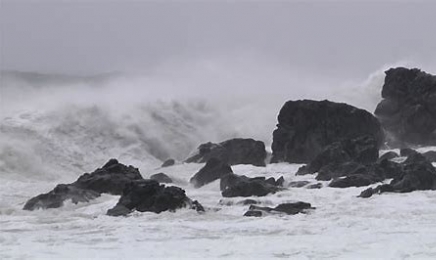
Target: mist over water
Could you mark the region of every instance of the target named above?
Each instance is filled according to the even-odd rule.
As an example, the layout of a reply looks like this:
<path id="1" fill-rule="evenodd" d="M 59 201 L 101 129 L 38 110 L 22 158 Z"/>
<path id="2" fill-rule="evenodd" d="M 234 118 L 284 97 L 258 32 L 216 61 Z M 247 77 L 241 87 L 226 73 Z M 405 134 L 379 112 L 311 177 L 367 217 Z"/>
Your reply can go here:
<path id="1" fill-rule="evenodd" d="M 209 141 L 218 142 L 234 137 L 253 138 L 263 141 L 269 147 L 272 141 L 272 135 L 280 108 L 288 100 L 304 99 L 329 100 L 348 103 L 372 112 L 380 101 L 385 69 L 407 63 L 387 65 L 375 71 L 365 79 L 339 78 L 328 78 L 284 64 L 271 61 L 244 57 L 231 59 L 220 59 L 216 58 L 176 61 L 165 63 L 148 70 L 92 76 L 53 75 L 3 71 L 1 79 L 0 142 L 0 174 L 17 174 L 35 178 L 50 178 L 70 172 L 73 176 L 92 169 L 113 157 L 127 163 L 139 166 L 158 165 L 167 158 L 182 160 L 201 143 Z"/>

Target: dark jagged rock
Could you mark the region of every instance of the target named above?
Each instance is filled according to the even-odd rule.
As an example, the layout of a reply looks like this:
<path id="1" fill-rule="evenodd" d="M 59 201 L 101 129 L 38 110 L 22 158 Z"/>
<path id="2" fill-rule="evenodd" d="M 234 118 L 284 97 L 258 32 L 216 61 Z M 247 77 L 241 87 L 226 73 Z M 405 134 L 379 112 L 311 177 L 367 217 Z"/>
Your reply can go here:
<path id="1" fill-rule="evenodd" d="M 99 193 L 107 193 L 115 195 L 121 195 L 126 185 L 135 180 L 139 180 L 143 179 L 138 169 L 132 166 L 127 166 L 118 162 L 116 159 L 112 159 L 107 163 L 103 167 L 96 170 L 90 174 L 86 173 L 79 177 L 77 181 L 72 184 L 86 190 L 91 190 L 95 191 Z"/>
<path id="2" fill-rule="evenodd" d="M 353 175 L 347 176 L 343 178 L 337 178 L 330 182 L 329 187 L 338 188 L 359 187 L 363 186 L 367 186 L 373 183 L 374 183 L 374 181 L 372 177 L 364 174 L 355 174 L 357 175 Z"/>
<path id="3" fill-rule="evenodd" d="M 410 69 L 400 67 L 390 69 L 385 72 L 386 76 L 382 91 L 383 100 L 378 105 L 374 113 L 378 118 L 383 126 L 392 138 L 388 139 L 389 144 L 395 146 L 400 146 L 404 144 L 427 145 L 436 145 L 436 76 L 426 73 L 416 68 Z"/>
<path id="4" fill-rule="evenodd" d="M 207 184 L 216 180 L 220 179 L 221 177 L 233 172 L 230 166 L 216 158 L 212 158 L 207 161 L 206 165 L 202 168 L 190 179 L 190 183 L 191 183 L 197 188 L 201 187 Z"/>
<path id="5" fill-rule="evenodd" d="M 357 164 L 356 166 L 357 168 L 352 169 L 351 167 L 349 171 L 343 170 L 347 167 L 340 167 L 334 170 L 333 174 L 329 176 L 334 179 L 330 182 L 329 187 L 338 188 L 359 187 L 363 186 L 367 186 L 374 183 L 380 182 L 386 179 L 392 178 L 396 178 L 401 172 L 401 165 L 397 163 L 384 159 L 373 164 L 364 166 L 360 164 L 360 168 Z"/>
<path id="6" fill-rule="evenodd" d="M 410 148 L 403 148 L 401 149 L 400 150 L 400 155 L 403 157 L 407 157 L 413 154 L 417 153 L 417 151 Z"/>
<path id="7" fill-rule="evenodd" d="M 389 160 L 399 157 L 399 156 L 396 152 L 390 151 L 385 153 L 378 159 L 378 161 Z"/>
<path id="8" fill-rule="evenodd" d="M 227 164 L 231 165 L 244 164 L 251 164 L 257 166 L 265 166 L 265 160 L 267 155 L 264 143 L 260 141 L 249 139 L 235 138 L 237 139 L 231 139 L 217 144 L 209 142 L 210 143 L 201 144 L 198 148 L 198 152 L 194 155 L 184 161 L 189 163 L 191 162 L 202 163 L 206 162 L 212 158 L 216 158 Z"/>
<path id="9" fill-rule="evenodd" d="M 347 162 L 343 163 L 334 164 L 336 163 L 334 163 L 328 164 L 320 169 L 316 178 L 317 180 L 326 181 L 331 180 L 335 178 L 343 177 L 349 175 L 364 174 L 368 172 L 368 168 L 366 166 L 356 162 Z"/>
<path id="10" fill-rule="evenodd" d="M 204 211 L 204 209 L 198 202 L 190 200 L 186 195 L 184 190 L 178 187 L 171 186 L 166 188 L 165 185 L 160 185 L 157 181 L 151 180 L 139 180 L 129 183 L 126 187 L 120 199 L 114 208 L 108 210 L 107 214 L 111 216 L 120 216 L 129 214 L 131 211 L 136 210 L 142 212 L 149 212 L 160 213 L 164 211 L 174 211 L 180 208 L 189 207 L 198 211 Z"/>
<path id="11" fill-rule="evenodd" d="M 149 177 L 151 178 L 149 179 L 154 180 L 160 183 L 171 183 L 173 182 L 171 178 L 167 175 L 164 173 L 156 173 L 158 174 L 154 174 Z"/>
<path id="12" fill-rule="evenodd" d="M 300 213 L 307 213 L 307 210 L 312 209 L 314 209 L 311 205 L 310 203 L 302 202 L 296 202 L 292 203 L 286 203 L 280 204 L 274 208 L 268 207 L 263 207 L 252 205 L 250 206 L 248 211 L 244 214 L 244 216 L 255 217 L 260 217 L 264 215 L 265 213 L 270 214 L 277 214 L 284 213 L 290 215 L 294 215 Z"/>
<path id="13" fill-rule="evenodd" d="M 352 139 L 347 139 L 336 142 L 329 145 L 322 151 L 307 165 L 302 167 L 298 170 L 297 175 L 312 174 L 317 172 L 327 165 L 340 165 L 344 163 L 352 162 L 366 164 L 376 162 L 379 156 L 378 145 L 376 140 L 370 136 L 362 136 Z"/>
<path id="14" fill-rule="evenodd" d="M 273 142 L 272 146 L 273 154 L 272 162 L 307 163 L 311 161 L 329 145 L 344 139 L 352 139 L 369 134 L 375 141 L 377 149 L 383 143 L 384 135 L 378 120 L 370 113 L 366 111 L 346 104 L 327 101 L 298 100 L 300 101 L 289 101 L 282 107 L 278 116 L 278 124 L 276 129 L 273 134 Z"/>
<path id="15" fill-rule="evenodd" d="M 411 192 L 417 190 L 436 190 L 436 170 L 428 160 L 421 154 L 417 153 L 413 153 L 400 165 L 401 167 L 392 181 L 388 184 L 379 185 L 375 188 L 370 188 L 362 192 L 359 197 L 367 198 L 374 194 L 378 194 L 386 192 Z"/>
<path id="16" fill-rule="evenodd" d="M 425 158 L 431 162 L 436 162 L 436 151 L 429 151 L 421 154 L 425 157 Z M 406 157 L 419 152 L 410 148 L 404 148 L 400 150 L 401 157 L 402 156 Z"/>
<path id="17" fill-rule="evenodd" d="M 436 162 L 436 151 L 429 151 L 424 153 L 423 152 L 423 156 L 429 161 L 432 162 Z"/>
<path id="18" fill-rule="evenodd" d="M 70 200 L 74 203 L 82 202 L 86 202 L 97 197 L 102 193 L 107 193 L 115 195 L 121 195 L 126 185 L 133 181 L 143 179 L 137 168 L 121 164 L 115 159 L 110 159 L 103 167 L 98 169 L 91 173 L 86 173 L 79 177 L 74 183 L 68 184 L 61 184 L 55 187 L 55 189 L 46 194 L 42 194 L 31 199 L 25 204 L 24 209 L 29 210 L 61 207 L 66 200 Z"/>
<path id="19" fill-rule="evenodd" d="M 87 202 L 100 196 L 100 193 L 90 190 L 86 190 L 82 189 L 70 184 L 58 184 L 53 190 L 48 193 L 39 195 L 29 200 L 25 205 L 23 209 L 26 210 L 44 209 L 51 208 L 57 208 L 63 206 L 65 201 L 70 200 L 76 204 L 80 202 Z"/>
<path id="20" fill-rule="evenodd" d="M 161 166 L 162 167 L 166 167 L 173 166 L 175 164 L 175 160 L 173 159 L 167 159 L 166 162 L 165 160 Z"/>
<path id="21" fill-rule="evenodd" d="M 266 196 L 267 194 L 274 193 L 282 189 L 282 181 L 279 179 L 273 183 L 271 181 L 267 181 L 264 177 L 259 177 L 251 178 L 234 174 L 227 174 L 221 178 L 220 184 L 220 188 L 222 192 L 222 197 L 235 197 L 242 196 L 240 197 L 259 196 Z"/>

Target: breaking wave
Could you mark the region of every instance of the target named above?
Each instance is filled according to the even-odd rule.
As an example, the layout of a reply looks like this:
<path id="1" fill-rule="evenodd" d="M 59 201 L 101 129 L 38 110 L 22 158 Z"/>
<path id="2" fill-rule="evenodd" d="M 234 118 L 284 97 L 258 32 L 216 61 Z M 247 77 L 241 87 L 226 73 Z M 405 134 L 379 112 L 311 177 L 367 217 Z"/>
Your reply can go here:
<path id="1" fill-rule="evenodd" d="M 385 67 L 377 71 L 361 82 L 348 79 L 335 79 L 317 78 L 290 68 L 268 64 L 256 67 L 248 61 L 228 63 L 204 61 L 188 64 L 173 64 L 150 71 L 132 74 L 117 73 L 88 77 L 80 76 L 52 75 L 23 72 L 3 71 L 1 75 L 0 94 L 0 176 L 10 175 L 16 178 L 49 179 L 69 174 L 75 176 L 103 164 L 109 158 L 115 157 L 127 164 L 153 166 L 170 157 L 181 161 L 202 142 L 223 140 L 235 137 L 256 138 L 270 145 L 277 114 L 284 102 L 291 99 L 327 99 L 348 103 L 372 111 L 380 99 L 380 90 L 383 83 Z"/>

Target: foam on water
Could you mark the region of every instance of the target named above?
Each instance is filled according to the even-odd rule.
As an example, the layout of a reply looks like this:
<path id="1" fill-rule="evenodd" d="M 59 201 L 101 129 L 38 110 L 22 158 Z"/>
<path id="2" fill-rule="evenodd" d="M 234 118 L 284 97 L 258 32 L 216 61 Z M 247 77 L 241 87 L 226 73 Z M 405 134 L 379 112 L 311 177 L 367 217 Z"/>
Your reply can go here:
<path id="1" fill-rule="evenodd" d="M 216 142 L 235 137 L 250 137 L 264 141 L 269 147 L 278 112 L 285 101 L 292 99 L 327 99 L 347 103 L 372 111 L 380 100 L 380 92 L 387 66 L 375 72 L 364 80 L 320 78 L 290 67 L 267 63 L 259 64 L 250 60 L 223 61 L 219 60 L 200 60 L 193 62 L 173 63 L 145 72 L 130 74 L 115 74 L 93 77 L 32 74 L 17 72 L 2 72 L 0 88 L 0 242 L 0 258 L 48 258 L 71 257 L 161 258 L 165 257 L 190 258 L 196 257 L 269 258 L 381 257 L 396 259 L 409 257 L 436 258 L 436 245 L 433 238 L 436 196 L 432 191 L 378 196 L 366 200 L 355 198 L 362 190 L 357 188 L 341 189 L 324 188 L 320 190 L 292 189 L 259 199 L 266 205 L 276 205 L 287 201 L 300 200 L 312 203 L 317 209 L 309 215 L 283 216 L 271 216 L 257 219 L 242 217 L 248 206 L 223 206 L 217 181 L 196 190 L 187 181 L 203 165 L 197 164 L 180 164 L 163 170 L 157 168 L 163 160 L 171 157 L 181 161 L 200 143 L 208 141 Z M 174 184 L 186 189 L 188 196 L 201 202 L 209 210 L 201 216 L 190 210 L 161 214 L 135 213 L 126 218 L 114 218 L 103 215 L 119 200 L 117 196 L 104 195 L 90 203 L 74 205 L 70 203 L 59 209 L 29 212 L 20 210 L 29 198 L 52 189 L 56 184 L 73 182 L 79 175 L 102 166 L 110 158 L 118 158 L 122 163 L 137 166 L 144 177 L 162 170 L 176 180 Z M 307 180 L 314 181 L 313 176 L 295 176 L 298 165 L 276 164 L 265 167 L 239 166 L 232 167 L 236 173 L 252 176 L 285 176 L 286 181 Z M 239 199 L 225 199 L 235 202 Z"/>

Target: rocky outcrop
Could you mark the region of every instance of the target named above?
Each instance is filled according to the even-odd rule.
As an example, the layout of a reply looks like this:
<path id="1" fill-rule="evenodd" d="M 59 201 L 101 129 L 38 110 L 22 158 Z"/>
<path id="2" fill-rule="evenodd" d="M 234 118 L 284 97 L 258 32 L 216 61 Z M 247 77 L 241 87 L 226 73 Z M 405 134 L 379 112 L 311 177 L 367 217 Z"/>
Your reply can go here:
<path id="1" fill-rule="evenodd" d="M 23 209 L 26 210 L 57 208 L 63 206 L 65 201 L 71 200 L 75 204 L 82 202 L 88 202 L 98 197 L 100 197 L 100 193 L 95 191 L 82 189 L 75 186 L 71 184 L 59 184 L 51 191 L 47 193 L 39 195 L 27 201 Z"/>
<path id="2" fill-rule="evenodd" d="M 341 167 L 348 171 L 352 168 L 356 168 L 358 170 L 360 164 L 367 164 L 375 162 L 379 157 L 378 142 L 371 136 L 363 136 L 353 139 L 347 139 L 335 142 L 327 146 L 308 164 L 302 167 L 298 170 L 297 175 L 312 174 L 318 172 L 322 175 L 325 175 L 325 172 L 331 172 L 331 169 Z M 320 178 L 320 180 L 327 180 L 324 178 Z"/>
<path id="3" fill-rule="evenodd" d="M 374 113 L 388 133 L 388 141 L 391 146 L 401 146 L 405 144 L 426 145 L 436 145 L 436 76 L 428 74 L 416 68 L 410 69 L 400 67 L 390 69 L 385 72 L 386 76 L 382 91 L 382 96 L 383 100 L 379 103 Z"/>
<path id="4" fill-rule="evenodd" d="M 292 203 L 285 203 L 281 204 L 274 208 L 268 207 L 264 207 L 253 205 L 250 206 L 248 211 L 244 214 L 244 216 L 253 217 L 260 217 L 265 215 L 276 214 L 281 214 L 294 215 L 300 213 L 307 213 L 310 209 L 316 209 L 312 207 L 310 203 L 302 202 L 296 202 Z"/>
<path id="5" fill-rule="evenodd" d="M 137 180 L 143 179 L 138 169 L 132 166 L 127 166 L 118 162 L 116 159 L 111 159 L 101 168 L 98 169 L 91 173 L 86 173 L 79 177 L 77 181 L 72 184 L 77 187 L 87 190 L 91 190 L 100 193 L 106 193 L 116 195 L 121 195 L 124 189 L 124 187 L 132 181 Z"/>
<path id="6" fill-rule="evenodd" d="M 198 148 L 197 153 L 184 161 L 190 163 L 192 162 L 201 163 L 207 162 L 210 158 L 216 158 L 225 163 L 230 165 L 245 164 L 251 164 L 257 166 L 265 166 L 265 160 L 267 155 L 264 143 L 260 141 L 249 139 L 236 138 L 225 141 L 218 144 L 208 142 L 210 143 L 201 144 Z"/>
<path id="7" fill-rule="evenodd" d="M 31 199 L 25 204 L 24 209 L 29 210 L 61 207 L 66 200 L 70 200 L 74 203 L 82 202 L 86 202 L 97 197 L 102 193 L 106 193 L 116 195 L 121 195 L 126 185 L 133 181 L 143 179 L 137 168 L 121 164 L 115 159 L 111 159 L 101 168 L 97 169 L 91 173 L 86 173 L 79 177 L 74 183 L 57 185 L 53 190 L 48 193 L 39 195 Z"/>
<path id="8" fill-rule="evenodd" d="M 298 101 L 289 101 L 282 107 L 278 116 L 278 121 L 277 128 L 273 134 L 273 142 L 272 147 L 273 155 L 272 162 L 307 163 L 311 161 L 329 145 L 344 139 L 351 139 L 366 135 L 371 136 L 376 142 L 377 149 L 383 142 L 384 135 L 378 120 L 370 113 L 366 111 L 346 104 L 327 101 L 300 100 Z"/>
<path id="9" fill-rule="evenodd" d="M 282 185 L 284 181 L 283 177 L 279 178 L 276 180 L 272 177 L 267 179 L 264 177 L 259 177 L 251 178 L 244 176 L 233 174 L 228 174 L 220 178 L 220 188 L 222 192 L 222 197 L 234 197 L 265 196 L 283 189 Z"/>
<path id="10" fill-rule="evenodd" d="M 161 185 L 156 181 L 152 180 L 139 180 L 130 183 L 125 189 L 121 197 L 115 207 L 107 211 L 107 215 L 114 216 L 121 216 L 126 215 L 135 210 L 141 212 L 149 212 L 160 213 L 164 211 L 174 211 L 178 209 L 187 207 L 199 211 L 204 211 L 204 208 L 197 201 L 193 201 L 187 197 L 184 190 L 178 187 Z"/>
<path id="11" fill-rule="evenodd" d="M 87 202 L 98 197 L 103 193 L 107 193 L 115 195 L 122 195 L 119 201 L 114 208 L 110 209 L 107 214 L 113 216 L 127 215 L 134 210 L 142 212 L 146 211 L 158 213 L 165 211 L 174 211 L 179 208 L 186 207 L 194 209 L 198 211 L 204 211 L 203 207 L 196 201 L 190 200 L 186 195 L 184 190 L 173 186 L 167 187 L 154 180 L 144 180 L 137 169 L 132 166 L 127 166 L 120 163 L 116 159 L 111 159 L 107 164 L 91 173 L 86 173 L 79 177 L 76 182 L 69 184 L 61 184 L 56 186 L 53 190 L 48 193 L 39 195 L 31 199 L 25 204 L 24 209 L 29 210 L 52 208 L 57 208 L 62 206 L 66 200 L 70 200 L 74 203 Z"/>
<path id="12" fill-rule="evenodd" d="M 370 197 L 374 194 L 378 194 L 386 192 L 411 192 L 417 190 L 436 190 L 436 169 L 432 165 L 422 154 L 416 153 L 412 153 L 403 163 L 397 164 L 393 180 L 388 184 L 379 185 L 375 188 L 370 188 L 362 192 L 359 196 L 365 198 Z"/>
<path id="13" fill-rule="evenodd" d="M 230 166 L 227 164 L 216 158 L 212 158 L 207 161 L 206 165 L 202 168 L 190 179 L 190 183 L 194 185 L 194 187 L 199 188 L 209 183 L 219 179 L 224 176 L 228 174 L 233 172 Z"/>
<path id="14" fill-rule="evenodd" d="M 149 179 L 154 180 L 160 183 L 171 183 L 173 182 L 171 178 L 167 175 L 164 173 L 156 173 L 158 174 L 154 174 L 149 177 L 151 178 Z"/>

